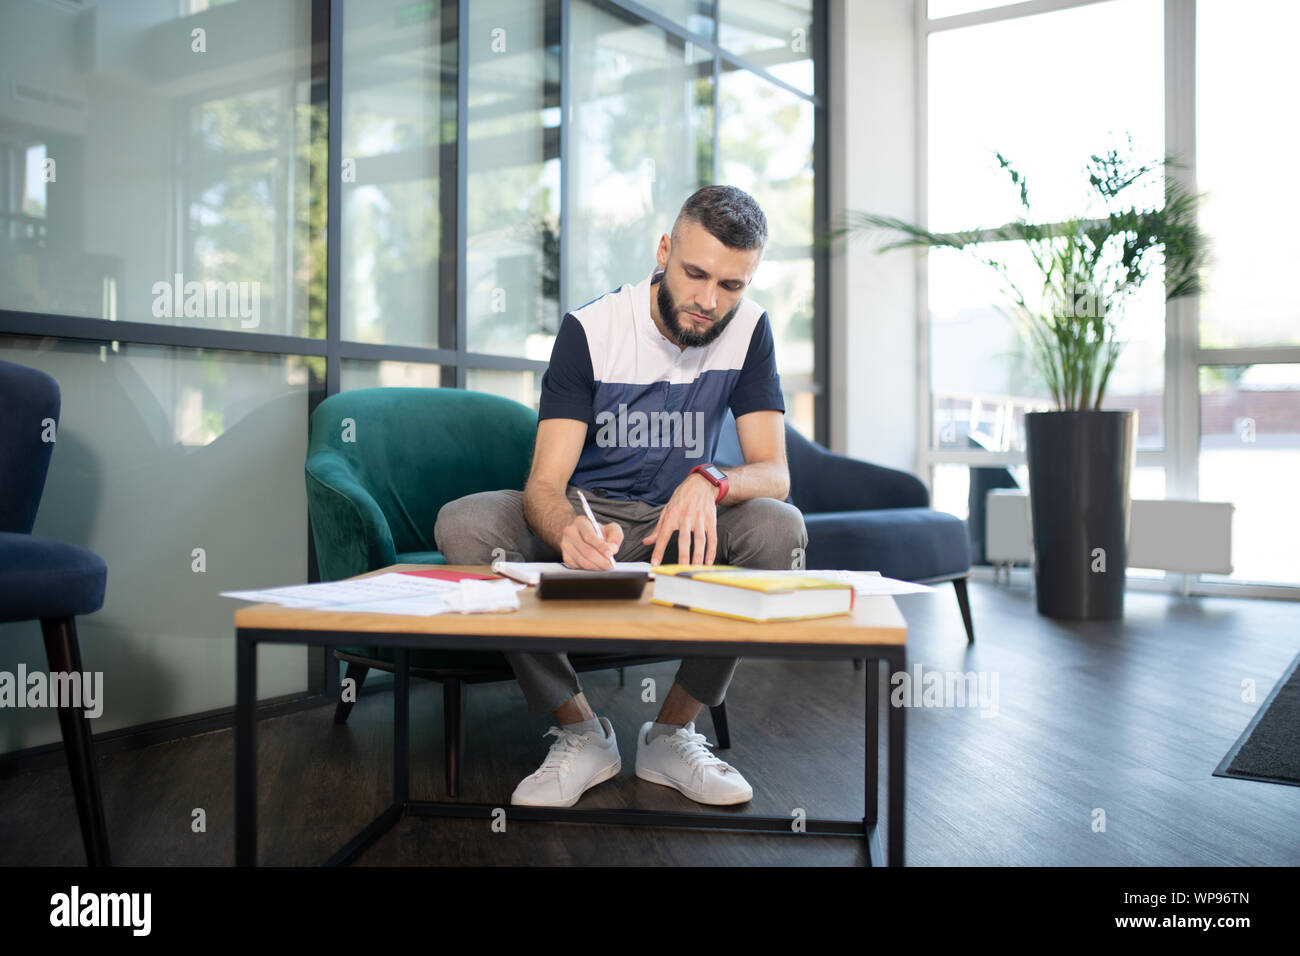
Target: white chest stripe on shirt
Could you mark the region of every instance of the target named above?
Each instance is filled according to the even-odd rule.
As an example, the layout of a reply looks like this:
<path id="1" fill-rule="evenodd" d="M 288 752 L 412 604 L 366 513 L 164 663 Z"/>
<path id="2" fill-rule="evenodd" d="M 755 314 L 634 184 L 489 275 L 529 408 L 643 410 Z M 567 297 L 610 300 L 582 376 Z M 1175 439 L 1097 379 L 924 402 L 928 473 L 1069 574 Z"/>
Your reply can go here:
<path id="1" fill-rule="evenodd" d="M 689 383 L 706 371 L 742 369 L 757 323 L 764 313 L 762 306 L 744 298 L 724 333 L 707 346 L 681 349 L 666 340 L 654 325 L 649 312 L 649 296 L 658 289 L 650 284 L 653 272 L 635 286 L 626 284 L 572 313 L 583 327 L 591 357 L 593 378 L 600 383 L 646 384 L 662 381 L 678 384 Z"/>

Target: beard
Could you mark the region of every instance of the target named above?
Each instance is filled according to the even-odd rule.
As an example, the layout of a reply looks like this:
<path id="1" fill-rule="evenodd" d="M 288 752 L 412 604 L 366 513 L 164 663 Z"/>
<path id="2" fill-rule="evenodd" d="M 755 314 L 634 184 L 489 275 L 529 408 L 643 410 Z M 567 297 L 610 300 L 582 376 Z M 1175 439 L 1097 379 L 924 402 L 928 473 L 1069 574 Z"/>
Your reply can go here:
<path id="1" fill-rule="evenodd" d="M 738 310 L 739 303 L 724 316 L 703 330 L 696 330 L 694 321 L 683 314 L 683 310 L 679 309 L 667 286 L 666 275 L 660 278 L 658 293 L 658 305 L 660 316 L 667 330 L 678 345 L 688 347 L 695 347 L 707 345 L 719 337 Z M 698 313 L 709 318 L 713 317 L 702 311 Z"/>

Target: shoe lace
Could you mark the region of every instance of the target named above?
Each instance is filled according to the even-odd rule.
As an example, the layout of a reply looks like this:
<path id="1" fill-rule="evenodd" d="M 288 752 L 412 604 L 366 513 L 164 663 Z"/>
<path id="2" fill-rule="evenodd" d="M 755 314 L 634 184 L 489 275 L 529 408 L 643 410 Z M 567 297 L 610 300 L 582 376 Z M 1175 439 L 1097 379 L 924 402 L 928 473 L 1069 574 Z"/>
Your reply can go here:
<path id="1" fill-rule="evenodd" d="M 703 770 L 708 767 L 715 767 L 722 773 L 737 772 L 734 767 L 719 758 L 706 748 L 714 745 L 702 733 L 690 732 L 682 728 L 669 739 L 670 744 L 689 766 Z"/>
<path id="2" fill-rule="evenodd" d="M 535 775 L 539 776 L 548 772 L 559 772 L 568 768 L 574 756 L 585 747 L 588 739 L 586 735 L 574 733 L 553 725 L 542 737 L 555 735 L 557 739 L 552 745 L 545 760 Z"/>

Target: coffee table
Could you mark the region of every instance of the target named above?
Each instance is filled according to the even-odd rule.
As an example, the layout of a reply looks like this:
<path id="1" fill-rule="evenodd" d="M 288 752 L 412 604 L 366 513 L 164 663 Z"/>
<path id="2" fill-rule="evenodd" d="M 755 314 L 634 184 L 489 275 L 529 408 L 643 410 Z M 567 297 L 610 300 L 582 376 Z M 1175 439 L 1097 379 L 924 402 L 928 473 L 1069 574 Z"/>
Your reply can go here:
<path id="1" fill-rule="evenodd" d="M 877 831 L 880 666 L 886 674 L 906 669 L 906 624 L 892 597 L 857 597 L 852 614 L 806 621 L 752 623 L 650 603 L 651 583 L 638 601 L 538 601 L 533 587 L 519 592 L 520 610 L 495 614 L 448 614 L 425 617 L 294 609 L 263 603 L 235 611 L 237 651 L 236 762 L 236 864 L 256 865 L 256 757 L 255 722 L 257 650 L 258 644 L 363 645 L 391 647 L 395 650 L 393 803 L 325 862 L 328 866 L 350 863 L 404 815 L 492 819 L 494 810 L 504 809 L 510 821 L 521 820 L 782 833 L 792 838 L 820 834 L 862 836 L 868 865 L 882 860 Z M 685 812 L 512 806 L 505 790 L 500 804 L 413 800 L 409 791 L 409 651 L 415 648 L 626 653 L 684 656 L 726 656 L 796 659 L 865 659 L 866 697 L 864 817 L 852 820 L 806 819 L 803 833 L 796 833 L 791 818 L 712 810 Z M 888 865 L 903 866 L 905 707 L 888 707 L 887 834 Z M 426 569 L 433 566 L 399 564 L 370 573 Z M 490 573 L 489 567 L 439 565 L 440 569 Z M 517 783 L 502 780 L 503 789 Z"/>

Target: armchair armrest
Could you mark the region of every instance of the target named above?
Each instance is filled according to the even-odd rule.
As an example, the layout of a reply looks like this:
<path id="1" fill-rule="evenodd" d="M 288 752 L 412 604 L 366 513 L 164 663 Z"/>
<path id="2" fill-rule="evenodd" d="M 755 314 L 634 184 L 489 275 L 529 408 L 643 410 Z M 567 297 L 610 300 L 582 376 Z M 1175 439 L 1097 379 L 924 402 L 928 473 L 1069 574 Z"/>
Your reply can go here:
<path id="1" fill-rule="evenodd" d="M 342 579 L 396 563 L 395 545 L 386 516 L 369 492 L 357 481 L 345 459 L 334 450 L 320 450 L 308 455 L 305 468 L 309 516 L 314 537 L 321 579 L 325 581 Z"/>
<path id="2" fill-rule="evenodd" d="M 903 471 L 869 463 L 827 450 L 809 443 L 809 447 L 796 469 L 792 461 L 793 501 L 806 513 L 840 512 L 894 508 L 929 507 L 929 492 L 918 478 Z"/>

